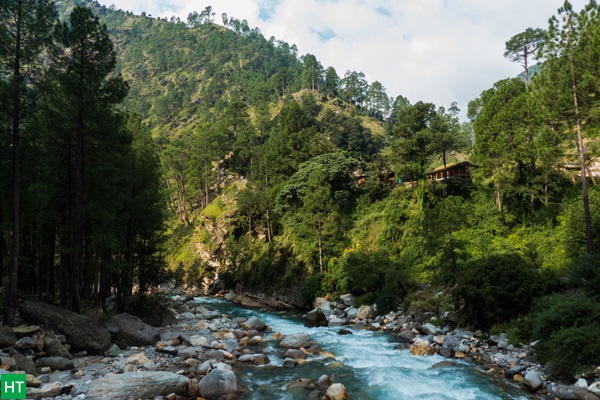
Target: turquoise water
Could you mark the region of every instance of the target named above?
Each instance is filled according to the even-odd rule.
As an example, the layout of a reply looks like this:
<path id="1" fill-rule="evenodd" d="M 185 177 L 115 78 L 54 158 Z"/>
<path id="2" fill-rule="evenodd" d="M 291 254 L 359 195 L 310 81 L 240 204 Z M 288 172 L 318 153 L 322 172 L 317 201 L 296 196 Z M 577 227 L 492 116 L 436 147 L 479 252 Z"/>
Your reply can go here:
<path id="1" fill-rule="evenodd" d="M 243 399 L 306 399 L 307 392 L 293 393 L 284 391 L 287 384 L 301 378 L 310 378 L 316 381 L 323 373 L 332 376 L 333 380 L 344 384 L 352 399 L 379 400 L 402 400 L 406 399 L 449 400 L 525 399 L 524 393 L 508 382 L 495 382 L 476 366 L 466 362 L 460 362 L 454 367 L 432 368 L 434 364 L 448 359 L 436 355 L 422 357 L 412 356 L 408 350 L 395 350 L 389 334 L 367 331 L 353 331 L 353 335 L 338 335 L 339 328 L 307 328 L 302 325 L 300 314 L 285 312 L 266 312 L 241 307 L 219 299 L 207 298 L 198 298 L 198 302 L 210 305 L 231 316 L 258 317 L 272 328 L 273 332 L 280 332 L 285 335 L 302 332 L 310 335 L 313 341 L 320 345 L 324 351 L 333 352 L 344 365 L 333 370 L 327 367 L 331 360 L 316 360 L 290 369 L 282 367 L 284 350 L 280 348 L 276 340 L 268 340 L 262 349 L 271 361 L 268 366 L 246 368 L 236 371 L 239 380 L 253 391 Z"/>

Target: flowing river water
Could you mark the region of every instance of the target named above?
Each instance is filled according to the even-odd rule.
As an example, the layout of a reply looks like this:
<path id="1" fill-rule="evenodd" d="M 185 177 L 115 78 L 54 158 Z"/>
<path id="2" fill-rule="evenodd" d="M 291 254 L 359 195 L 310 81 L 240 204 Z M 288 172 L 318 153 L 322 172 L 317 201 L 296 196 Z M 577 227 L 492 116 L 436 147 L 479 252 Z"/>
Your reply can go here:
<path id="1" fill-rule="evenodd" d="M 524 393 L 510 383 L 493 380 L 477 366 L 471 363 L 458 361 L 456 366 L 432 368 L 434 364 L 447 360 L 439 355 L 420 357 L 414 356 L 407 350 L 394 350 L 390 334 L 368 331 L 353 331 L 353 335 L 338 335 L 339 328 L 307 328 L 303 326 L 299 313 L 263 311 L 242 307 L 216 298 L 196 298 L 199 303 L 211 306 L 231 316 L 249 317 L 256 316 L 272 328 L 273 332 L 280 332 L 285 335 L 297 333 L 306 333 L 325 351 L 333 352 L 344 365 L 335 369 L 326 367 L 331 361 L 318 360 L 299 365 L 294 368 L 283 368 L 283 351 L 275 340 L 267 340 L 261 351 L 271 359 L 267 366 L 243 368 L 237 372 L 238 380 L 249 387 L 252 392 L 243 399 L 269 400 L 290 399 L 306 399 L 306 392 L 296 393 L 284 390 L 287 384 L 301 378 L 317 379 L 324 374 L 332 376 L 333 380 L 344 384 L 352 399 L 369 400 L 407 400 L 411 399 L 448 400 L 526 399 Z"/>

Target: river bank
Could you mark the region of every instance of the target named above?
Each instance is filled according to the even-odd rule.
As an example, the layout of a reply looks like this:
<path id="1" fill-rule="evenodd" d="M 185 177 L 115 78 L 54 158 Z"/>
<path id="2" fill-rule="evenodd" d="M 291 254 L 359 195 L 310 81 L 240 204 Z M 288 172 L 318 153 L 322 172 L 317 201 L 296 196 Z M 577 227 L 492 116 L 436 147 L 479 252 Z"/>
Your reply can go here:
<path id="1" fill-rule="evenodd" d="M 544 367 L 539 362 L 535 349 L 536 342 L 516 346 L 510 343 L 507 334 L 487 335 L 480 331 L 457 328 L 457 318 L 454 312 L 437 313 L 432 311 L 407 311 L 391 312 L 385 315 L 377 315 L 373 306 L 354 307 L 355 299 L 350 295 L 346 295 L 335 301 L 329 301 L 325 298 L 317 298 L 313 305 L 314 309 L 303 316 L 305 326 L 321 326 L 336 327 L 344 331 L 344 327 L 351 327 L 356 330 L 369 330 L 389 333 L 397 344 L 394 349 L 405 349 L 417 356 L 437 354 L 449 360 L 450 365 L 458 361 L 469 361 L 481 366 L 485 373 L 497 380 L 509 382 L 519 386 L 528 393 L 528 397 L 540 399 L 600 400 L 600 367 L 586 376 L 580 378 L 572 384 L 558 381 L 545 371 Z M 230 300 L 258 308 L 265 297 L 251 295 L 227 294 Z M 267 297 L 262 306 L 273 306 L 274 300 Z"/>
<path id="2" fill-rule="evenodd" d="M 120 314 L 99 325 L 89 319 L 72 316 L 66 310 L 31 302 L 22 303 L 21 317 L 30 324 L 16 328 L 2 327 L 0 346 L 4 350 L 0 358 L 4 372 L 27 372 L 27 399 L 51 398 L 62 400 L 85 399 L 230 399 L 322 399 L 383 399 L 388 398 L 507 399 L 525 396 L 509 387 L 501 390 L 496 385 L 493 371 L 480 371 L 464 361 L 472 356 L 470 351 L 463 360 L 455 356 L 451 363 L 438 354 L 425 357 L 414 356 L 392 341 L 384 331 L 394 334 L 392 325 L 401 326 L 398 317 L 392 320 L 380 317 L 356 320 L 348 335 L 338 335 L 339 327 L 307 328 L 300 323 L 300 314 L 265 313 L 257 309 L 234 309 L 222 300 L 198 299 L 187 294 L 168 299 L 173 319 L 162 327 L 153 327 L 132 316 Z M 76 317 L 76 323 L 58 319 Z M 457 336 L 455 332 L 446 332 L 446 337 Z M 344 311 L 354 312 L 345 305 Z M 414 343 L 421 333 L 415 333 Z M 429 329 L 426 323 L 421 329 Z"/>

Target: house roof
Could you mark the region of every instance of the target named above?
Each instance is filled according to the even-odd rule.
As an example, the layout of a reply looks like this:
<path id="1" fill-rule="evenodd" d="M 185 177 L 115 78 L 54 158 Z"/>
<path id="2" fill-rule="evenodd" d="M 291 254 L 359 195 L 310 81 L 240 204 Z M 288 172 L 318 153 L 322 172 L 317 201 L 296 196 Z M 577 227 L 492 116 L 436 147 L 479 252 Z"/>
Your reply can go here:
<path id="1" fill-rule="evenodd" d="M 461 162 L 455 163 L 451 163 L 446 165 L 446 170 L 451 169 L 451 168 L 461 166 L 471 166 L 472 164 L 467 161 L 463 161 Z M 445 169 L 443 165 L 439 167 L 438 167 L 432 171 L 426 173 L 426 175 L 429 175 L 437 173 L 445 170 Z"/>

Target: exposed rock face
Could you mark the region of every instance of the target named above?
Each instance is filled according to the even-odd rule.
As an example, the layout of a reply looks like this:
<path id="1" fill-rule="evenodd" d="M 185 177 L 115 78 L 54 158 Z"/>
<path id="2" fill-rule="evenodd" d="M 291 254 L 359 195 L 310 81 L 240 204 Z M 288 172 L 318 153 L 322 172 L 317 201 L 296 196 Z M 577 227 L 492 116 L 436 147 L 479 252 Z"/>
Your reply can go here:
<path id="1" fill-rule="evenodd" d="M 24 301 L 20 307 L 20 315 L 25 319 L 31 323 L 42 325 L 61 333 L 65 335 L 69 343 L 74 351 L 84 350 L 93 354 L 102 354 L 107 350 L 111 343 L 110 334 L 101 326 L 89 318 L 75 313 L 64 308 L 44 303 L 29 301 Z"/>
<path id="2" fill-rule="evenodd" d="M 321 308 L 319 306 L 313 310 L 303 315 L 302 319 L 304 326 L 311 328 L 312 327 L 323 327 L 328 326 L 328 320 Z"/>
<path id="3" fill-rule="evenodd" d="M 139 318 L 133 315 L 126 313 L 122 313 L 115 316 L 108 321 L 105 326 L 112 336 L 114 341 L 121 347 L 132 346 L 142 346 L 153 345 L 160 340 L 160 335 L 157 329 L 145 323 Z"/>
<path id="4" fill-rule="evenodd" d="M 233 394 L 237 393 L 237 376 L 231 371 L 220 369 L 213 369 L 199 382 L 198 387 L 200 395 L 205 398 L 209 399 L 218 398 L 224 395 Z"/>
<path id="5" fill-rule="evenodd" d="M 188 396 L 188 378 L 170 372 L 152 371 L 144 371 L 142 372 L 134 372 L 122 374 L 109 374 L 99 379 L 90 382 L 88 395 L 85 399 L 96 400 L 127 400 L 141 398 L 145 399 L 168 395 L 174 393 L 179 396 Z"/>

